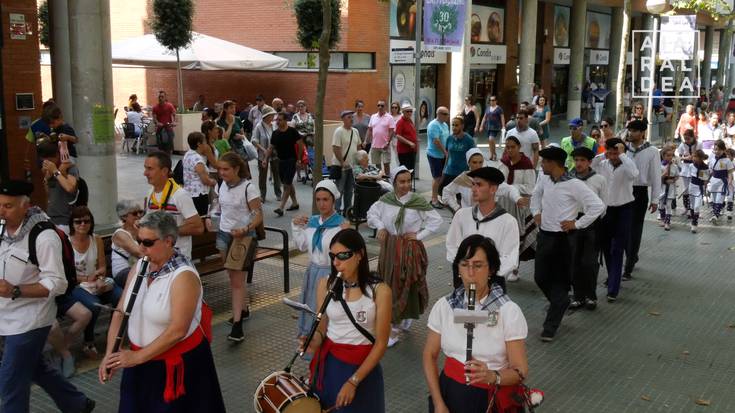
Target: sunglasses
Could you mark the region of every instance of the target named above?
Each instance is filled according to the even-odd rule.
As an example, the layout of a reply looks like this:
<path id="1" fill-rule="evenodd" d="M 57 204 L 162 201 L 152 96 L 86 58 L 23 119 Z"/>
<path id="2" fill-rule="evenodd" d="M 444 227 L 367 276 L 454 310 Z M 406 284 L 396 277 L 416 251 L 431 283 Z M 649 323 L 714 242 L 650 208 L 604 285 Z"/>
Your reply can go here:
<path id="1" fill-rule="evenodd" d="M 385 107 L 385 105 L 383 104 L 378 104 L 377 107 Z"/>
<path id="2" fill-rule="evenodd" d="M 331 251 L 328 255 L 332 261 L 336 259 L 341 260 L 339 261 L 344 261 L 348 260 L 354 256 L 354 252 L 352 251 L 345 251 L 335 254 L 331 253 Z"/>
<path id="3" fill-rule="evenodd" d="M 75 225 L 90 224 L 91 222 L 91 220 L 89 219 L 74 219 L 73 222 Z"/>
<path id="4" fill-rule="evenodd" d="M 607 124 L 600 124 L 600 127 L 603 128 L 607 128 L 610 126 Z"/>
<path id="5" fill-rule="evenodd" d="M 149 248 L 154 246 L 155 244 L 159 239 L 160 238 L 156 238 L 154 239 L 137 239 L 137 242 L 145 247 Z"/>
<path id="6" fill-rule="evenodd" d="M 393 106 L 390 108 L 395 109 L 399 109 L 399 107 L 397 106 Z"/>

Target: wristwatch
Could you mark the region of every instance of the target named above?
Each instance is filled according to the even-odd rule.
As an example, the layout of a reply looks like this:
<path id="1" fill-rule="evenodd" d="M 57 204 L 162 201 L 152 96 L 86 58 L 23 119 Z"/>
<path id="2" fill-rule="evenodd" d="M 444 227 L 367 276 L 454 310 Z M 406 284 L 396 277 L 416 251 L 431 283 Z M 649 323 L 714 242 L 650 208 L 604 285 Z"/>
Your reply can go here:
<path id="1" fill-rule="evenodd" d="M 353 385 L 357 387 L 359 383 L 359 380 L 357 375 L 355 373 L 349 380 Z"/>
<path id="2" fill-rule="evenodd" d="M 21 295 L 21 290 L 19 286 L 14 286 L 12 290 L 12 293 L 11 300 L 14 300 L 20 297 Z"/>
<path id="3" fill-rule="evenodd" d="M 53 175 L 56 178 L 58 178 L 61 174 L 62 173 L 58 170 L 54 172 Z"/>

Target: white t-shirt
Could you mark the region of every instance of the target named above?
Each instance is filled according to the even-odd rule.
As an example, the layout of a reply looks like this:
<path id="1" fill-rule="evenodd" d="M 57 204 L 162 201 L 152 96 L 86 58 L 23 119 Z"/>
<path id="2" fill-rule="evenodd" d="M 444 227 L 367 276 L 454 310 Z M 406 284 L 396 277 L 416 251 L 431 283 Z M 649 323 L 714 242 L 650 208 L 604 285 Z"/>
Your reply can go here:
<path id="1" fill-rule="evenodd" d="M 360 345 L 370 344 L 369 340 L 356 328 L 347 315 L 341 303 L 332 299 L 327 307 L 326 312 L 329 322 L 327 326 L 327 337 L 334 342 L 339 344 Z M 374 300 L 372 297 L 372 287 L 368 286 L 366 289 L 367 295 L 363 294 L 360 298 L 354 301 L 347 301 L 348 306 L 356 322 L 375 337 L 375 322 L 377 314 L 377 308 Z"/>
<path id="2" fill-rule="evenodd" d="M 260 193 L 258 187 L 247 180 L 241 180 L 237 186 L 230 188 L 224 181 L 216 190 L 219 195 L 219 208 L 221 213 L 219 227 L 221 231 L 229 233 L 230 231 L 248 226 L 252 219 L 250 210 L 247 203 L 260 197 Z"/>
<path id="3" fill-rule="evenodd" d="M 509 363 L 506 348 L 506 341 L 521 340 L 527 338 L 528 330 L 526 320 L 519 306 L 510 300 L 500 307 L 499 314 L 496 325 L 492 327 L 486 324 L 477 324 L 474 329 L 473 358 L 486 363 L 489 369 L 498 370 L 509 367 Z M 466 330 L 463 323 L 454 323 L 453 312 L 446 297 L 438 300 L 433 307 L 428 319 L 428 327 L 433 331 L 441 335 L 441 350 L 447 357 L 451 357 L 463 363 L 466 361 Z M 484 301 L 479 301 L 478 309 Z"/>
<path id="4" fill-rule="evenodd" d="M 201 164 L 206 168 L 206 158 L 194 150 L 188 150 L 183 159 L 183 166 L 184 188 L 187 192 L 194 197 L 197 197 L 203 195 L 208 194 L 209 189 L 202 181 L 199 175 L 196 171 L 196 165 Z"/>
<path id="5" fill-rule="evenodd" d="M 345 161 L 345 169 L 350 168 L 357 163 L 355 158 L 356 154 L 359 149 L 358 147 L 360 140 L 359 132 L 354 128 L 348 130 L 343 127 L 338 127 L 334 133 L 332 141 L 332 146 L 337 146 L 341 148 L 343 159 L 347 154 Z M 339 161 L 335 155 L 332 156 L 332 165 L 339 165 Z M 350 144 L 351 135 L 352 137 L 352 143 Z"/>
<path id="6" fill-rule="evenodd" d="M 179 228 L 185 220 L 194 216 L 199 216 L 192 199 L 185 189 L 181 188 L 171 195 L 164 210 L 173 216 Z M 191 259 L 192 240 L 190 236 L 179 236 L 175 245 L 184 256 Z M 163 192 L 153 194 L 151 190 L 148 197 L 148 202 L 146 208 L 146 212 L 155 211 L 159 209 L 152 203 L 151 198 L 152 194 L 158 200 L 163 201 Z"/>
<path id="7" fill-rule="evenodd" d="M 539 144 L 540 142 L 538 135 L 536 131 L 529 127 L 523 131 L 519 131 L 516 127 L 507 132 L 507 137 L 511 136 L 515 136 L 520 142 L 521 146 L 520 148 L 521 152 L 531 159 L 533 159 L 533 151 L 532 144 Z"/>
<path id="8" fill-rule="evenodd" d="M 113 240 L 111 247 L 112 251 L 111 258 L 112 275 L 117 275 L 120 271 L 125 270 L 129 270 L 131 266 L 130 264 L 131 260 L 130 257 L 130 253 L 125 250 L 120 246 L 118 246 Z M 137 245 L 137 242 L 133 238 L 131 234 L 126 230 L 122 228 L 118 228 L 113 234 L 113 239 L 116 234 L 120 232 L 127 234 L 127 236 L 131 238 L 133 242 Z"/>

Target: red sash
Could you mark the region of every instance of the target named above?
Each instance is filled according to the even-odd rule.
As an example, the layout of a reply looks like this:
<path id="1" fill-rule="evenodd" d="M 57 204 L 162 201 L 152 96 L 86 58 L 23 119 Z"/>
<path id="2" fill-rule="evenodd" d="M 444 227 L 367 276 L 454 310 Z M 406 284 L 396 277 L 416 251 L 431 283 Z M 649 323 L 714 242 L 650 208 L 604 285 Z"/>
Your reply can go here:
<path id="1" fill-rule="evenodd" d="M 358 366 L 361 365 L 373 348 L 373 344 L 356 345 L 342 344 L 336 343 L 326 337 L 325 340 L 313 358 L 310 364 L 310 370 L 313 381 L 315 374 L 317 375 L 316 384 L 316 390 L 321 391 L 323 387 L 324 367 L 327 355 L 331 353 L 338 360 L 345 363 Z"/>
<path id="2" fill-rule="evenodd" d="M 522 386 L 513 385 L 505 386 L 501 386 L 495 391 L 495 385 L 491 385 L 483 382 L 469 385 L 474 387 L 488 390 L 488 399 L 494 395 L 494 400 L 493 404 L 501 411 L 514 411 L 513 409 L 523 406 L 516 401 L 514 395 L 523 392 Z M 448 356 L 445 361 L 444 370 L 444 374 L 451 379 L 461 384 L 465 384 L 465 365 L 459 361 Z"/>
<path id="3" fill-rule="evenodd" d="M 166 383 L 163 397 L 165 402 L 169 403 L 185 394 L 184 377 L 184 365 L 182 355 L 194 349 L 206 338 L 208 342 L 211 342 L 212 336 L 212 311 L 206 303 L 202 301 L 201 318 L 199 327 L 188 337 L 178 343 L 166 351 L 158 355 L 151 360 L 164 361 L 166 368 Z M 137 351 L 142 348 L 130 342 L 130 350 Z"/>

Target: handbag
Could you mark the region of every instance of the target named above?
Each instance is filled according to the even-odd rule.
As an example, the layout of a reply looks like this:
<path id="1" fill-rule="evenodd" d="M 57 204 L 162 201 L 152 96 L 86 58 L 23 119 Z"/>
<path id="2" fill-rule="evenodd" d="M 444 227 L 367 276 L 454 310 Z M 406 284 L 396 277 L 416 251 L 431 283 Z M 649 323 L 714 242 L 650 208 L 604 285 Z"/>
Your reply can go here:
<path id="1" fill-rule="evenodd" d="M 224 268 L 229 270 L 240 271 L 247 269 L 252 261 L 257 247 L 257 240 L 251 236 L 245 236 L 240 238 L 233 238 L 232 242 L 228 250 L 224 265 Z"/>
<path id="2" fill-rule="evenodd" d="M 246 157 L 246 161 L 250 161 L 258 158 L 258 154 L 257 149 L 247 138 L 243 138 L 242 143 Z"/>
<path id="3" fill-rule="evenodd" d="M 341 179 L 342 175 L 342 166 L 338 165 L 331 165 L 329 168 L 329 178 L 336 181 Z M 346 152 L 343 158 L 343 162 L 345 161 L 349 153 L 353 139 L 354 134 L 354 130 L 355 129 L 351 130 L 350 141 Z"/>

